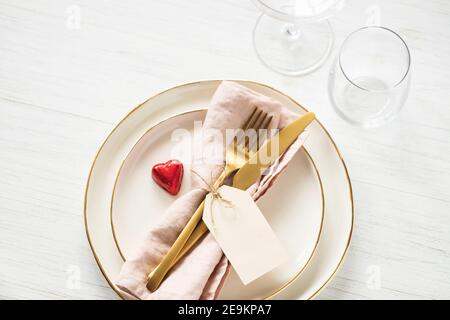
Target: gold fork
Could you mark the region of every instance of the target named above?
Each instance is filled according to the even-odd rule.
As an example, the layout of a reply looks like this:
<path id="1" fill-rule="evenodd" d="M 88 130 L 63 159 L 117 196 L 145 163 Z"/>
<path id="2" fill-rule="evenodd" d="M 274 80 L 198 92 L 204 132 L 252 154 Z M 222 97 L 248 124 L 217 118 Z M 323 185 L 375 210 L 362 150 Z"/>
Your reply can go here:
<path id="1" fill-rule="evenodd" d="M 255 141 L 252 141 L 252 145 L 248 134 L 245 133 L 250 130 L 254 130 L 256 143 L 258 148 L 260 143 L 260 136 L 257 130 L 267 129 L 272 119 L 268 114 L 260 110 L 255 106 L 250 115 L 243 125 L 241 134 L 239 138 L 235 135 L 231 144 L 226 148 L 225 167 L 221 174 L 214 184 L 215 188 L 219 187 L 226 178 L 233 172 L 239 169 L 248 161 L 250 153 Z M 204 200 L 193 215 L 179 235 L 177 239 L 156 268 L 148 276 L 147 288 L 153 292 L 158 288 L 167 273 L 176 263 L 195 243 L 206 231 L 206 227 L 201 220 L 204 206 Z M 190 240 L 187 248 L 183 249 L 188 240 Z M 192 234 L 196 237 L 194 239 L 189 239 L 190 237 Z"/>
<path id="2" fill-rule="evenodd" d="M 254 141 L 251 145 L 249 140 L 245 141 L 244 148 L 238 150 L 239 143 L 242 143 L 242 137 L 238 140 L 237 136 L 234 137 L 233 144 L 226 149 L 226 163 L 232 164 L 230 167 L 230 173 L 233 172 L 232 168 L 233 164 L 237 164 L 236 170 L 242 167 L 247 162 L 253 151 L 254 147 L 259 148 L 264 143 L 268 136 L 267 133 L 261 136 L 258 132 L 256 136 L 256 144 Z M 197 243 L 208 230 L 206 224 L 201 220 L 199 222 L 182 249 L 173 262 L 171 266 L 172 267 Z M 273 117 L 268 118 L 263 120 L 262 126 L 258 129 L 267 129 Z M 249 123 L 247 122 L 244 127 L 244 131 L 249 129 Z M 223 173 L 225 177 L 229 175 L 225 170 Z"/>

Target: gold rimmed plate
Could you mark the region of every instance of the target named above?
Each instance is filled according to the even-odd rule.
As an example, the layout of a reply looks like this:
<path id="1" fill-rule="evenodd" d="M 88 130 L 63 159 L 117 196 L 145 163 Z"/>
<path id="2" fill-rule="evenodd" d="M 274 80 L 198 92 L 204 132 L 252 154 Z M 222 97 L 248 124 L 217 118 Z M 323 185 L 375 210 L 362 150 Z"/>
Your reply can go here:
<path id="1" fill-rule="evenodd" d="M 119 293 L 113 283 L 121 268 L 123 260 L 115 243 L 111 226 L 110 213 L 112 191 L 121 165 L 138 140 L 151 128 L 164 120 L 182 113 L 193 111 L 200 106 L 208 104 L 220 81 L 213 80 L 191 83 L 172 88 L 151 98 L 131 111 L 116 127 L 111 133 L 101 147 L 96 156 L 89 175 L 85 196 L 85 222 L 88 239 L 98 264 L 107 281 L 115 291 Z M 313 159 L 320 176 L 324 191 L 325 211 L 321 235 L 314 254 L 302 273 L 290 281 L 288 286 L 284 286 L 278 290 L 276 298 L 293 299 L 307 299 L 313 297 L 333 276 L 342 262 L 348 247 L 353 227 L 353 204 L 350 180 L 343 160 L 336 146 L 327 131 L 319 122 L 315 121 L 308 128 L 310 135 L 305 144 L 305 148 L 309 154 L 310 158 L 302 151 L 305 160 Z M 307 110 L 287 96 L 274 89 L 264 85 L 247 81 L 237 81 L 242 84 L 278 100 L 287 108 L 300 114 Z M 276 184 L 281 186 L 283 181 L 279 180 Z"/>
<path id="2" fill-rule="evenodd" d="M 138 247 L 151 225 L 156 224 L 167 208 L 176 198 L 169 195 L 152 181 L 149 174 L 153 165 L 174 158 L 181 160 L 185 167 L 185 174 L 179 196 L 189 189 L 191 176 L 190 161 L 193 157 L 191 143 L 194 138 L 194 122 L 199 126 L 206 114 L 206 110 L 198 110 L 177 115 L 161 122 L 147 131 L 138 141 L 127 156 L 120 169 L 114 186 L 111 204 L 111 226 L 116 245 L 124 260 Z M 324 197 L 319 175 L 313 161 L 306 150 L 302 149 L 292 160 L 287 168 L 268 192 L 257 203 L 277 235 L 288 250 L 290 258 L 287 262 L 248 285 L 243 285 L 233 269 L 230 273 L 218 298 L 223 299 L 262 299 L 277 293 L 300 274 L 312 256 L 319 240 L 324 211 Z"/>

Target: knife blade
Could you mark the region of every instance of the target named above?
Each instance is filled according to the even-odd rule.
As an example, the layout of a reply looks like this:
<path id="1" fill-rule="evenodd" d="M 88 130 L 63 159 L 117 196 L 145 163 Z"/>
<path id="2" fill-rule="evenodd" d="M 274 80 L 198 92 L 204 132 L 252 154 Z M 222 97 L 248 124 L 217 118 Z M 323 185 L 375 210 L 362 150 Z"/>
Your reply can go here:
<path id="1" fill-rule="evenodd" d="M 244 190 L 250 187 L 261 175 L 263 171 L 267 168 L 281 155 L 285 152 L 288 148 L 304 130 L 315 118 L 314 113 L 308 112 L 291 123 L 280 131 L 263 145 L 253 156 L 251 156 L 246 164 L 238 170 L 233 179 L 233 187 Z"/>

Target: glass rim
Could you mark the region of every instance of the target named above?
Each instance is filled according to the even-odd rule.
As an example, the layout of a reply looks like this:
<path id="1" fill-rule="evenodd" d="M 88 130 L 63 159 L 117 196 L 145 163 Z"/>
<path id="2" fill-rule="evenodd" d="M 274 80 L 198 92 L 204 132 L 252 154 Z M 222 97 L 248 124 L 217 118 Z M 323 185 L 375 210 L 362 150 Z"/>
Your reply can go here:
<path id="1" fill-rule="evenodd" d="M 299 16 L 291 15 L 283 11 L 274 8 L 266 4 L 264 0 L 252 0 L 255 5 L 259 8 L 266 14 L 271 16 L 277 18 L 284 20 L 299 21 L 319 21 L 323 19 L 326 19 L 332 15 L 337 10 L 341 7 L 345 0 L 336 0 L 336 3 L 333 5 L 323 13 L 316 16 L 303 16 L 305 17 Z"/>
<path id="2" fill-rule="evenodd" d="M 345 78 L 353 85 L 357 87 L 362 90 L 370 92 L 383 92 L 391 90 L 395 88 L 401 84 L 405 80 L 409 74 L 410 69 L 411 65 L 411 56 L 409 48 L 405 41 L 399 34 L 392 30 L 386 27 L 380 26 L 366 26 L 355 30 L 348 35 L 343 42 L 340 48 L 339 53 L 339 67 Z M 343 67 L 341 58 L 343 50 L 345 46 L 351 37 L 355 34 L 359 32 L 368 29 L 377 29 L 390 32 L 398 38 L 403 44 L 406 49 L 408 62 L 407 63 L 406 71 L 399 81 L 385 89 L 377 90 L 370 89 L 366 88 L 355 83 L 348 77 Z"/>

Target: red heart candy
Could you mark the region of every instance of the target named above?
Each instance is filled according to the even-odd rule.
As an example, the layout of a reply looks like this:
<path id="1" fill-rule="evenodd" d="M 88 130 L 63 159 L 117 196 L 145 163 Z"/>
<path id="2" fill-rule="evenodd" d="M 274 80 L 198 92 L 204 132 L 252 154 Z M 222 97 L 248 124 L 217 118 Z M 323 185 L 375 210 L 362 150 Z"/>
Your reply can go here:
<path id="1" fill-rule="evenodd" d="M 165 163 L 160 163 L 153 166 L 152 171 L 152 177 L 155 182 L 173 196 L 179 193 L 180 188 L 184 170 L 183 168 L 183 164 L 177 160 L 170 160 Z"/>

